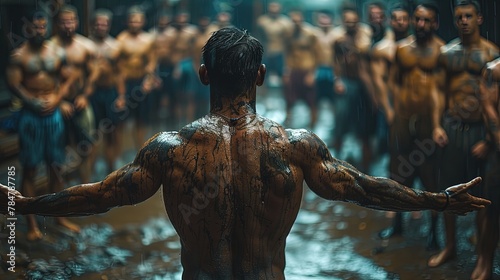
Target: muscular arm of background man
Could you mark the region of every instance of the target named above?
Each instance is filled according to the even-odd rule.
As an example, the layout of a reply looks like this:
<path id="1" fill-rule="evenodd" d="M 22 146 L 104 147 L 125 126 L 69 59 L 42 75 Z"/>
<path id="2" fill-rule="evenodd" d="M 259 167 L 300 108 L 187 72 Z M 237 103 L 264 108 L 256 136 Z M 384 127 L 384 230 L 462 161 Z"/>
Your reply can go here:
<path id="1" fill-rule="evenodd" d="M 483 78 L 480 84 L 481 101 L 483 108 L 483 113 L 487 121 L 488 127 L 496 144 L 495 146 L 498 148 L 500 147 L 500 118 L 499 114 L 500 110 L 498 84 L 500 80 L 500 58 L 498 58 L 486 64 L 482 74 Z"/>

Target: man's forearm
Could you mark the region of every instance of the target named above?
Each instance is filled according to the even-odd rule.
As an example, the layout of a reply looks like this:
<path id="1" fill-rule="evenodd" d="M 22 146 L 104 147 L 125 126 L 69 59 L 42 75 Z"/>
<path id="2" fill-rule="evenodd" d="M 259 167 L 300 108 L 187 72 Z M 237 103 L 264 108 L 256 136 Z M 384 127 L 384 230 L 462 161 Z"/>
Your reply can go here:
<path id="1" fill-rule="evenodd" d="M 374 209 L 394 211 L 413 211 L 430 209 L 440 211 L 444 210 L 447 205 L 447 199 L 445 193 L 432 193 L 414 189 L 404 186 L 393 180 L 385 178 L 373 177 L 365 175 L 360 175 L 358 179 L 358 187 L 353 188 L 353 191 L 346 194 L 346 201 L 355 203 L 361 206 L 368 207 Z"/>
<path id="2" fill-rule="evenodd" d="M 16 210 L 21 214 L 35 214 L 45 216 L 84 216 L 107 212 L 111 207 L 103 207 L 100 202 L 101 196 L 97 197 L 95 192 L 91 192 L 92 184 L 88 184 L 86 185 L 81 185 L 70 188 L 57 193 L 43 195 L 35 197 L 23 197 L 16 199 Z"/>

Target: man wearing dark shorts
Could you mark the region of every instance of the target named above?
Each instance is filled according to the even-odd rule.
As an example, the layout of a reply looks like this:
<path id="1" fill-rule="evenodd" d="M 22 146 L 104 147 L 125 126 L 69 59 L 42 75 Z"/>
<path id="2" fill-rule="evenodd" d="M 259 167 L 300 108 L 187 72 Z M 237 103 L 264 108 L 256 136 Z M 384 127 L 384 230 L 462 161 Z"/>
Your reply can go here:
<path id="1" fill-rule="evenodd" d="M 333 142 L 333 147 L 336 153 L 341 153 L 344 138 L 347 132 L 354 132 L 356 136 L 362 143 L 362 161 L 359 168 L 364 171 L 368 170 L 371 159 L 372 151 L 370 142 L 370 138 L 375 135 L 376 127 L 376 113 L 371 95 L 367 90 L 367 85 L 372 82 L 368 72 L 368 54 L 371 44 L 371 31 L 369 27 L 359 22 L 359 16 L 354 6 L 346 4 L 343 8 L 342 17 L 343 22 L 341 26 L 335 28 L 333 42 L 334 60 L 333 68 L 335 72 L 335 78 L 334 85 L 336 96 L 335 124 Z"/>
<path id="2" fill-rule="evenodd" d="M 117 61 L 121 53 L 121 48 L 117 41 L 109 35 L 113 15 L 110 11 L 103 9 L 97 9 L 94 15 L 93 24 L 93 33 L 90 38 L 95 42 L 97 51 L 96 58 L 100 69 L 98 77 L 95 82 L 95 89 L 90 97 L 91 104 L 94 111 L 96 133 L 94 133 L 94 137 L 98 137 L 99 142 L 104 141 L 104 155 L 108 170 L 114 170 L 116 161 L 121 152 L 121 136 L 123 129 L 123 119 L 120 118 L 120 112 L 124 109 L 125 103 L 125 87 L 124 80 L 117 65 Z M 95 153 L 93 162 L 95 164 Z"/>
<path id="3" fill-rule="evenodd" d="M 35 177 L 37 169 L 40 165 L 45 164 L 48 171 L 50 193 L 63 190 L 63 184 L 61 171 L 65 158 L 65 149 L 64 124 L 59 105 L 63 97 L 67 93 L 69 85 L 74 81 L 73 76 L 62 83 L 60 81 L 60 75 L 65 63 L 65 51 L 46 39 L 48 19 L 46 15 L 36 12 L 31 22 L 25 27 L 34 35 L 25 43 L 13 51 L 7 70 L 7 81 L 12 92 L 23 101 L 23 109 L 21 110 L 18 128 L 20 145 L 19 159 L 23 168 L 22 173 L 21 191 L 35 195 Z M 26 236 L 28 240 L 39 240 L 44 236 L 40 231 L 34 215 L 27 215 L 28 231 Z M 79 231 L 78 227 L 63 218 L 57 218 L 56 223 L 73 231 Z"/>
<path id="4" fill-rule="evenodd" d="M 433 139 L 440 147 L 440 165 L 438 181 L 438 185 L 456 182 L 466 179 L 484 175 L 488 147 L 481 103 L 479 87 L 481 79 L 481 72 L 485 64 L 498 56 L 498 47 L 481 36 L 480 29 L 483 19 L 478 1 L 473 0 L 457 0 L 454 11 L 455 24 L 458 30 L 459 38 L 453 40 L 442 48 L 438 63 L 444 70 L 446 75 L 443 79 L 445 91 L 438 100 L 435 113 Z M 448 261 L 456 255 L 456 217 L 445 214 L 446 245 L 443 250 L 429 259 L 428 263 L 429 267 L 436 267 Z M 480 210 L 476 216 L 476 229 L 478 240 L 482 240 L 486 234 L 483 225 L 486 215 L 486 210 Z M 477 188 L 474 194 L 483 194 L 484 188 Z M 478 256 L 482 254 L 482 248 L 478 243 L 477 250 Z"/>
<path id="5" fill-rule="evenodd" d="M 118 66 L 123 77 L 126 82 L 126 107 L 124 111 L 119 113 L 121 118 L 132 118 L 134 122 L 134 129 L 132 135 L 136 150 L 140 148 L 145 139 L 151 124 L 154 110 L 153 104 L 154 100 L 149 92 L 154 88 L 153 84 L 158 79 L 154 72 L 156 65 L 156 61 L 154 49 L 155 37 L 149 33 L 143 30 L 146 20 L 144 11 L 138 6 L 134 6 L 128 9 L 127 29 L 121 32 L 117 37 L 121 47 L 121 54 L 118 61 Z"/>
<path id="6" fill-rule="evenodd" d="M 292 10 L 289 14 L 293 24 L 287 33 L 285 54 L 286 62 L 286 69 L 284 79 L 284 88 L 287 114 L 286 119 L 287 124 L 291 121 L 291 110 L 298 100 L 303 100 L 309 107 L 311 117 L 309 125 L 311 129 L 315 126 L 317 119 L 316 94 L 314 83 L 315 72 L 320 62 L 321 52 L 321 46 L 318 35 L 315 29 L 304 22 L 302 11 L 296 10 Z"/>
<path id="7" fill-rule="evenodd" d="M 393 86 L 392 103 L 388 100 L 382 101 L 387 112 L 394 112 L 386 115 L 394 115 L 398 118 L 392 118 L 392 124 L 390 130 L 389 150 L 391 155 L 389 168 L 391 178 L 403 184 L 412 186 L 416 178 L 420 179 L 425 189 L 431 191 L 437 191 L 436 178 L 436 145 L 432 140 L 433 124 L 433 108 L 438 96 L 438 82 L 441 72 L 436 71 L 440 49 L 445 43 L 434 33 L 438 26 L 437 22 L 438 14 L 437 7 L 429 4 L 419 4 L 415 9 L 412 18 L 412 23 L 415 29 L 415 34 L 400 41 L 395 47 L 395 53 L 391 70 L 392 76 L 390 81 Z M 380 237 L 384 239 L 403 232 L 402 214 L 397 212 L 391 227 L 380 232 Z M 437 212 L 432 212 L 427 245 L 428 250 L 437 250 L 437 234 L 436 230 Z"/>

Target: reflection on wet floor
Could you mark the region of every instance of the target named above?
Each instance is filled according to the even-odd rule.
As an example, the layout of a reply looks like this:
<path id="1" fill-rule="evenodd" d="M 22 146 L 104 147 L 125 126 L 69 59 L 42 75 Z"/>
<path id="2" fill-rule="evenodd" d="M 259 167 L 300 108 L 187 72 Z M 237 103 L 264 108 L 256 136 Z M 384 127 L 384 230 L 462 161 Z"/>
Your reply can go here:
<path id="1" fill-rule="evenodd" d="M 425 264 L 432 253 L 425 250 L 429 213 L 424 212 L 421 219 L 413 219 L 409 213 L 404 215 L 404 235 L 384 242 L 376 238 L 378 231 L 390 225 L 391 220 L 385 216 L 385 212 L 371 210 L 347 203 L 327 201 L 318 197 L 304 185 L 305 190 L 301 210 L 287 239 L 286 256 L 287 263 L 285 273 L 287 279 L 297 280 L 318 279 L 468 279 L 475 263 L 474 245 L 469 240 L 474 233 L 474 214 L 458 218 L 458 255 L 456 259 L 438 268 L 431 269 Z M 44 237 L 41 242 L 29 242 L 25 240 L 26 224 L 23 218 L 19 219 L 17 229 L 16 273 L 7 272 L 4 259 L 0 279 L 30 279 L 56 280 L 69 279 L 181 279 L 182 269 L 180 265 L 180 242 L 165 213 L 160 191 L 149 200 L 139 205 L 114 209 L 107 213 L 90 217 L 71 218 L 83 228 L 80 234 L 73 234 L 54 226 L 52 218 L 38 217 Z M 257 104 L 258 112 L 278 122 L 284 122 L 284 100 L 275 92 L 270 92 Z M 329 104 L 321 104 L 318 125 L 311 129 L 328 143 L 334 126 L 334 120 Z M 337 157 L 357 161 L 360 156 L 358 143 L 347 137 L 344 149 Z M 307 109 L 304 104 L 298 104 L 294 110 L 293 128 L 307 127 Z M 387 176 L 387 157 L 380 157 L 371 168 L 371 175 Z M 104 163 L 100 160 L 95 179 L 103 178 Z M 135 153 L 129 150 L 122 158 L 123 163 L 132 160 Z M 500 268 L 496 256 L 495 277 L 500 278 Z M 4 253 L 7 247 L 5 237 L 0 237 Z M 439 244 L 444 244 L 441 222 Z M 8 231 L 2 225 L 2 236 Z"/>

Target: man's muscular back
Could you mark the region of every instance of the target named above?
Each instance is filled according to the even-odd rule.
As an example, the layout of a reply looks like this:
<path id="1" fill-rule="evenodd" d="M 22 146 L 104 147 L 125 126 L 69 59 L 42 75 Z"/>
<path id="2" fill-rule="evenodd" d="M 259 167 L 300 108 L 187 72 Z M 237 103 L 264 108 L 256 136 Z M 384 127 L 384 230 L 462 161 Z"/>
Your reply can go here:
<path id="1" fill-rule="evenodd" d="M 481 76 L 481 72 L 486 63 L 492 60 L 498 56 L 498 48 L 492 43 L 482 38 L 475 47 L 469 48 L 464 48 L 459 39 L 454 40 L 442 48 L 439 60 L 440 65 L 445 69 L 447 78 L 446 99 L 446 106 L 445 110 L 452 116 L 467 122 L 471 122 L 480 121 L 482 117 L 479 95 L 479 80 Z"/>
<path id="2" fill-rule="evenodd" d="M 252 275 L 256 277 L 283 277 L 285 238 L 289 232 L 300 207 L 304 175 L 298 165 L 302 155 L 292 142 L 299 139 L 305 131 L 287 131 L 279 125 L 271 121 L 252 114 L 229 124 L 225 118 L 212 114 L 184 128 L 178 133 L 166 133 L 157 135 L 158 149 L 168 151 L 159 156 L 160 164 L 172 172 L 165 174 L 162 182 L 164 186 L 164 199 L 169 216 L 182 240 L 182 263 L 189 280 L 198 275 L 208 275 L 224 278 L 231 275 L 237 278 Z M 223 274 L 214 275 L 215 271 Z"/>

